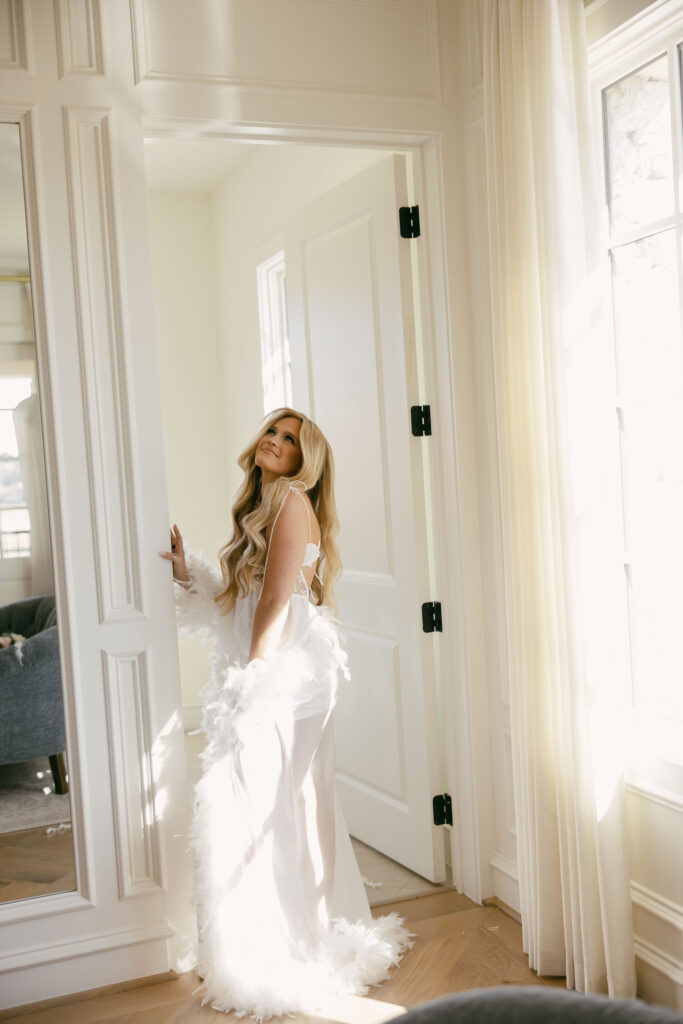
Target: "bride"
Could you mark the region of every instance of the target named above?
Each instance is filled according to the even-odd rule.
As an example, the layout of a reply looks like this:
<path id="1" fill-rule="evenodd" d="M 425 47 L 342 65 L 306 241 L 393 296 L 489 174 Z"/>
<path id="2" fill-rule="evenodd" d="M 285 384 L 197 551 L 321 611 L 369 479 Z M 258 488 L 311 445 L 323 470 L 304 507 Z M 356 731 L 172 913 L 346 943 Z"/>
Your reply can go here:
<path id="1" fill-rule="evenodd" d="M 339 675 L 350 678 L 335 626 L 333 586 L 342 569 L 334 537 L 337 532 L 332 451 L 319 428 L 306 416 L 289 408 L 273 411 L 237 461 L 245 475 L 232 507 L 233 536 L 220 553 L 220 574 L 184 544 L 177 526 L 171 530 L 171 551 L 160 553 L 173 564 L 180 629 L 201 634 L 213 643 L 211 677 L 203 690 L 203 775 L 196 788 L 191 840 L 195 861 L 195 899 L 199 928 L 198 970 L 203 979 L 203 1000 L 217 1009 L 252 1015 L 258 1020 L 289 1012 L 313 1012 L 334 998 L 361 994 L 384 979 L 412 941 L 396 913 L 373 920 L 335 791 L 332 713 Z"/>

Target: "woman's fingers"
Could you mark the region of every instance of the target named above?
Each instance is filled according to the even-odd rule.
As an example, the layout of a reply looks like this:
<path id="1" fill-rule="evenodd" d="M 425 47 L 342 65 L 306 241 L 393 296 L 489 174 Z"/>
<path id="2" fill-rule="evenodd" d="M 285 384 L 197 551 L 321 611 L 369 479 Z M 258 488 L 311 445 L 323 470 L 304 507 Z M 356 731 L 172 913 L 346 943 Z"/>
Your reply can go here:
<path id="1" fill-rule="evenodd" d="M 176 524 L 173 524 L 170 530 L 170 539 L 171 551 L 160 551 L 159 555 L 164 558 L 176 562 L 184 562 L 184 550 L 182 536 Z"/>

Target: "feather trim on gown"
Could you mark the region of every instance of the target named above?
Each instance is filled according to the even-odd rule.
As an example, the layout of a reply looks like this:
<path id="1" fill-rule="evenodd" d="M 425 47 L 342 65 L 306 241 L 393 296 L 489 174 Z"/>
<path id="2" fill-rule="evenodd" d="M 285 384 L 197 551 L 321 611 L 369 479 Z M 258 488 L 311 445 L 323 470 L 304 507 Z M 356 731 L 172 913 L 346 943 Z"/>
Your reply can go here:
<path id="1" fill-rule="evenodd" d="M 195 862 L 195 899 L 199 930 L 198 969 L 202 979 L 203 1001 L 216 1009 L 259 1020 L 294 1012 L 313 1013 L 332 998 L 366 994 L 370 986 L 383 982 L 413 938 L 396 913 L 373 919 L 336 793 L 334 740 L 331 716 L 340 674 L 349 679 L 346 654 L 340 645 L 335 622 L 326 608 L 313 606 L 306 595 L 294 593 L 279 643 L 271 655 L 247 664 L 257 593 L 239 599 L 231 612 L 222 616 L 213 598 L 222 588 L 222 578 L 195 550 L 185 553 L 192 589 L 177 588 L 178 627 L 213 643 L 211 677 L 202 691 L 202 730 L 206 736 L 202 776 L 195 790 L 191 841 Z"/>

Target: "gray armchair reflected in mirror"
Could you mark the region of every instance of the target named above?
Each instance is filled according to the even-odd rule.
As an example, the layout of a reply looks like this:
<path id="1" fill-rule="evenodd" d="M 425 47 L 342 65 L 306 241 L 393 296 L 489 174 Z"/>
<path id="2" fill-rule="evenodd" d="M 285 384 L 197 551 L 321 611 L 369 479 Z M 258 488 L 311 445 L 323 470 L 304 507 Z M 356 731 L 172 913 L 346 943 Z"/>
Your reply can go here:
<path id="1" fill-rule="evenodd" d="M 75 889 L 75 876 L 61 675 L 42 430 L 18 124 L 0 123 L 0 903 Z"/>

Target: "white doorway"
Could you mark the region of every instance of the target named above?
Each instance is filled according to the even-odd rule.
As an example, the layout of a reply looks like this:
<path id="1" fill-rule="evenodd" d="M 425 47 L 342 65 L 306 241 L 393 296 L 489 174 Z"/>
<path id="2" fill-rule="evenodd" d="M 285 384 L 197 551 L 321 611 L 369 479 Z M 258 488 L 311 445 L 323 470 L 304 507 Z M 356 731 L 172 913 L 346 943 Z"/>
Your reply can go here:
<path id="1" fill-rule="evenodd" d="M 414 262 L 408 240 L 399 238 L 398 206 L 410 204 L 406 156 L 379 151 L 154 139 L 148 148 L 152 244 L 171 512 L 191 544 L 212 557 L 227 537 L 230 503 L 240 475 L 234 460 L 263 414 L 264 351 L 258 333 L 269 322 L 272 365 L 264 377 L 275 396 L 273 367 L 291 362 L 292 404 L 313 416 L 330 439 L 338 465 L 337 500 L 342 525 L 341 548 L 346 570 L 338 587 L 341 627 L 350 656 L 352 683 L 342 688 L 336 714 L 339 791 L 351 834 L 434 882 L 445 879 L 444 832 L 432 823 L 432 797 L 444 790 L 439 754 L 434 639 L 422 632 L 421 605 L 430 598 L 428 546 L 433 545 L 422 459 L 424 440 L 410 436 L 410 403 L 418 391 L 414 302 Z M 197 725 L 197 690 L 206 677 L 204 652 L 183 638 L 181 660 L 186 727 Z M 280 302 L 279 327 L 291 349 L 273 344 L 276 322 L 264 320 L 263 287 L 259 309 L 259 266 L 262 280 L 275 290 L 271 314 Z M 287 280 L 287 330 L 283 330 L 284 274 Z"/>

